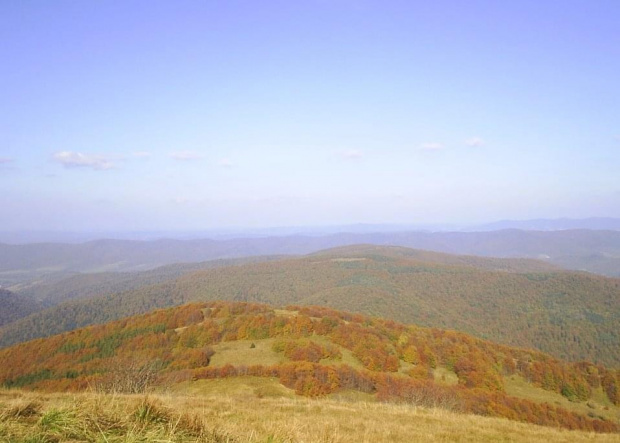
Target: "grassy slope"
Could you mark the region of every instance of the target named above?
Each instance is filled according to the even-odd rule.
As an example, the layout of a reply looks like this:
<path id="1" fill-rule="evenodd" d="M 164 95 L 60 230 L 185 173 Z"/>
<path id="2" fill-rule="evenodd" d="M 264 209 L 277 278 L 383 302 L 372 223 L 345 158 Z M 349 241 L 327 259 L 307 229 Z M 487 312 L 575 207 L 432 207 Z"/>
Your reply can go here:
<path id="1" fill-rule="evenodd" d="M 270 369 L 248 386 L 247 377 L 236 375 L 215 375 L 215 381 L 204 370 L 222 371 L 231 365 L 237 368 L 259 365 L 266 367 L 285 363 L 284 368 L 292 368 L 290 358 L 276 342 L 296 343 L 302 346 L 313 343 L 337 349 L 342 355 L 321 359 L 319 365 L 336 373 L 345 365 L 367 374 L 365 367 L 380 377 L 368 390 L 368 384 L 343 385 L 351 376 L 338 374 L 338 384 L 319 395 L 349 399 L 381 399 L 412 402 L 422 405 L 436 405 L 443 397 L 416 398 L 381 395 L 381 388 L 392 383 L 388 378 L 405 382 L 427 379 L 426 387 L 434 377 L 436 385 L 456 396 L 452 407 L 485 415 L 503 416 L 538 423 L 545 423 L 521 414 L 523 405 L 512 405 L 493 380 L 514 373 L 543 381 L 547 375 L 555 374 L 575 388 L 592 369 L 603 378 L 606 369 L 565 364 L 538 353 L 504 347 L 456 333 L 405 326 L 387 321 L 314 308 L 297 311 L 276 309 L 261 305 L 220 303 L 196 304 L 165 310 L 28 343 L 0 351 L 0 360 L 12 363 L 0 368 L 0 381 L 9 386 L 27 386 L 33 389 L 58 390 L 118 386 L 118 376 L 134 379 L 139 373 L 134 363 L 159 361 L 155 386 L 159 390 L 184 394 L 230 393 L 239 392 L 260 397 L 291 397 L 293 391 L 281 385 L 292 386 L 282 373 Z M 511 377 L 499 383 L 506 386 L 506 394 L 535 402 L 556 405 L 580 415 L 616 424 L 620 424 L 620 409 L 607 401 L 598 388 L 590 395 L 569 402 L 558 394 L 558 386 L 544 390 L 525 383 L 521 377 Z M 405 361 L 407 350 L 413 343 L 418 350 L 415 367 L 422 370 L 409 373 L 415 366 Z M 396 369 L 380 369 L 374 364 L 383 360 L 388 354 L 396 357 Z M 517 413 L 516 417 L 496 408 L 501 404 Z M 203 358 L 209 347 L 215 352 L 208 361 Z M 490 393 L 488 386 L 501 397 L 483 397 Z M 505 366 L 508 360 L 516 363 L 512 370 Z M 482 397 L 489 399 L 471 409 Z M 375 362 L 364 360 L 370 355 Z M 302 372 L 309 367 L 298 366 Z"/>
<path id="2" fill-rule="evenodd" d="M 560 394 L 554 393 L 532 385 L 518 375 L 513 375 L 509 377 L 505 377 L 505 386 L 507 394 L 520 398 L 531 400 L 538 403 L 543 403 L 545 402 L 556 405 L 573 412 L 592 417 L 598 417 L 620 423 L 620 408 L 614 407 L 606 396 L 605 396 L 600 388 L 594 391 L 591 399 L 586 402 L 571 402 Z"/>
<path id="3" fill-rule="evenodd" d="M 562 430 L 518 423 L 506 420 L 458 414 L 436 409 L 376 403 L 279 398 L 241 390 L 232 385 L 225 396 L 218 392 L 195 395 L 151 395 L 147 397 L 134 395 L 72 394 L 43 394 L 18 391 L 0 391 L 0 440 L 8 442 L 99 441 L 114 442 L 139 441 L 268 442 L 293 442 L 318 441 L 338 443 L 356 442 L 406 442 L 417 441 L 440 442 L 522 441 L 546 443 L 551 442 L 619 442 L 619 436 Z"/>

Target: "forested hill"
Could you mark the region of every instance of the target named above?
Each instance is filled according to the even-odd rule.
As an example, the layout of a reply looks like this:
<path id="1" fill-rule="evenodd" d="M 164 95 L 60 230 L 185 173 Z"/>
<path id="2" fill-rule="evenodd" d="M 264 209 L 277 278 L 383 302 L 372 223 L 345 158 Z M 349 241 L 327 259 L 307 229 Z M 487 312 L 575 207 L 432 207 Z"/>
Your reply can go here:
<path id="1" fill-rule="evenodd" d="M 5 296 L 5 302 L 0 304 L 0 327 L 6 324 L 66 301 L 71 300 L 134 290 L 141 287 L 160 283 L 177 278 L 184 274 L 201 270 L 281 259 L 279 256 L 255 256 L 250 257 L 231 259 L 222 259 L 196 263 L 180 263 L 164 266 L 146 271 L 120 272 L 80 273 L 67 276 L 60 274 L 47 275 L 32 282 L 19 284 L 12 287 L 12 294 Z"/>
<path id="2" fill-rule="evenodd" d="M 45 306 L 51 306 L 67 300 L 128 291 L 144 286 L 151 285 L 178 278 L 183 275 L 201 270 L 240 265 L 264 261 L 271 261 L 285 258 L 282 256 L 255 256 L 233 259 L 220 259 L 196 263 L 178 263 L 160 267 L 147 271 L 86 273 L 73 275 L 60 279 L 44 280 L 20 286 L 18 291 L 20 295 L 40 302 Z"/>
<path id="3" fill-rule="evenodd" d="M 33 315 L 0 329 L 0 344 L 7 345 L 96 323 L 101 323 L 157 308 L 182 304 L 191 301 L 222 300 L 261 302 L 277 305 L 320 305 L 379 316 L 418 325 L 454 329 L 506 344 L 539 349 L 558 357 L 573 361 L 586 360 L 620 367 L 620 280 L 573 272 L 513 272 L 530 266 L 528 262 L 470 257 L 456 257 L 404 249 L 364 246 L 332 250 L 299 258 L 201 271 L 168 282 L 118 294 L 73 301 Z"/>
<path id="4" fill-rule="evenodd" d="M 333 247 L 358 244 L 393 245 L 456 254 L 468 254 L 497 257 L 539 258 L 568 269 L 583 270 L 613 276 L 620 276 L 620 231 L 567 230 L 563 231 L 524 231 L 511 229 L 491 232 L 399 232 L 368 234 L 345 233 L 323 236 L 295 236 L 218 240 L 169 240 L 147 241 L 101 240 L 78 244 L 37 244 L 15 245 L 0 244 L 0 268 L 5 284 L 19 282 L 19 278 L 28 279 L 30 274 L 38 272 L 92 272 L 145 270 L 168 264 L 182 262 L 198 262 L 216 259 L 263 255 L 281 255 L 306 254 Z"/>
<path id="5" fill-rule="evenodd" d="M 12 363 L 0 366 L 0 382 L 4 387 L 56 391 L 95 389 L 117 392 L 144 392 L 151 387 L 175 390 L 179 384 L 186 389 L 205 380 L 250 377 L 280 381 L 279 391 L 290 391 L 302 396 L 325 397 L 333 393 L 357 391 L 367 399 L 388 402 L 405 402 L 564 428 L 608 432 L 619 432 L 620 372 L 588 363 L 568 364 L 539 352 L 501 346 L 456 332 L 408 326 L 391 321 L 335 311 L 321 307 L 289 307 L 278 309 L 258 304 L 211 302 L 168 309 L 22 344 L 0 351 L 0 360 Z"/>
<path id="6" fill-rule="evenodd" d="M 387 246 L 368 244 L 359 244 L 330 248 L 308 255 L 320 257 L 330 257 L 337 260 L 341 258 L 345 259 L 352 258 L 355 262 L 355 258 L 360 256 L 379 259 L 383 257 L 390 259 L 403 259 L 432 264 L 461 266 L 472 267 L 477 269 L 520 273 L 561 271 L 562 268 L 545 261 L 525 258 L 499 258 L 470 255 L 458 255 L 397 246 Z"/>
<path id="7" fill-rule="evenodd" d="M 31 298 L 22 296 L 0 288 L 0 326 L 10 323 L 18 319 L 26 316 L 40 309 L 40 304 Z"/>

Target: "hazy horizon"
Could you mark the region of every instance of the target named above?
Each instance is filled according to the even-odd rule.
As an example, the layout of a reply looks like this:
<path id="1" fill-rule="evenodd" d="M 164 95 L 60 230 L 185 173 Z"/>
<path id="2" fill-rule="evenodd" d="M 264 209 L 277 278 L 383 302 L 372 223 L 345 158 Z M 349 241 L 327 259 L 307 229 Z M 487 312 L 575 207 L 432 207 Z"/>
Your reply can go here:
<path id="1" fill-rule="evenodd" d="M 203 239 L 226 240 L 250 238 L 290 237 L 295 236 L 318 237 L 354 234 L 427 233 L 444 233 L 457 232 L 468 233 L 514 229 L 536 231 L 557 231 L 578 229 L 620 231 L 620 218 L 593 217 L 581 219 L 562 218 L 554 219 L 509 220 L 496 220 L 478 224 L 444 224 L 440 223 L 418 224 L 370 224 L 362 223 L 339 225 L 313 225 L 254 227 L 236 227 L 224 226 L 207 229 L 149 230 L 62 230 L 0 230 L 0 243 L 15 244 L 48 243 L 80 243 L 98 240 L 134 240 L 143 241 L 166 240 L 199 240 Z"/>
<path id="2" fill-rule="evenodd" d="M 194 231 L 364 224 L 469 226 L 501 220 L 620 217 L 620 83 L 619 2 L 491 2 L 377 2 L 360 0 L 322 1 L 301 2 L 69 2 L 5 2 L 0 4 L 2 56 L 0 103 L 0 231 L 126 232 Z"/>

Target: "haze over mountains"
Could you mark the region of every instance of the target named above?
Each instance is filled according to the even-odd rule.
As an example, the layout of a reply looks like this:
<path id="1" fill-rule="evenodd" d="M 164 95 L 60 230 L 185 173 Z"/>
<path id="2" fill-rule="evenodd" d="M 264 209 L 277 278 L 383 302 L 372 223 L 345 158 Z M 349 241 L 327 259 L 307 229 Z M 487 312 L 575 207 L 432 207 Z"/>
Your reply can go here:
<path id="1" fill-rule="evenodd" d="M 592 218 L 578 219 L 565 218 L 553 219 L 515 220 L 504 220 L 486 224 L 478 225 L 474 227 L 465 228 L 465 230 L 474 231 L 496 230 L 507 229 L 535 230 L 546 231 L 578 229 L 603 230 L 620 230 L 620 219 L 608 217 L 590 217 Z"/>
<path id="2" fill-rule="evenodd" d="M 580 219 L 562 218 L 556 219 L 506 220 L 480 224 L 428 224 L 377 224 L 363 223 L 344 225 L 322 226 L 303 226 L 256 228 L 227 228 L 196 231 L 176 231 L 172 230 L 152 231 L 111 231 L 89 232 L 54 231 L 0 231 L 0 243 L 15 244 L 40 243 L 81 243 L 100 239 L 137 240 L 147 241 L 165 239 L 190 240 L 209 238 L 216 240 L 242 238 L 293 236 L 297 235 L 320 236 L 344 233 L 354 233 L 359 234 L 418 231 L 425 232 L 475 232 L 507 229 L 538 230 L 544 231 L 549 230 L 584 229 L 599 230 L 620 230 L 620 219 L 608 217 L 591 217 Z"/>
<path id="3" fill-rule="evenodd" d="M 0 2 L 0 61 L 0 174 L 0 442 L 130 441 L 196 443 L 473 441 L 617 441 L 620 434 L 620 81 L 620 1 L 407 2 L 355 1 L 120 1 Z M 471 414 L 497 419 L 492 429 Z M 457 421 L 436 407 L 461 415 Z"/>
<path id="4" fill-rule="evenodd" d="M 358 244 L 393 245 L 456 254 L 464 254 L 494 257 L 518 257 L 539 259 L 567 269 L 588 271 L 610 276 L 620 276 L 620 231 L 580 229 L 576 230 L 538 231 L 504 229 L 485 232 L 418 232 L 341 233 L 326 235 L 298 235 L 244 238 L 179 240 L 167 239 L 148 241 L 120 240 L 100 240 L 74 244 L 64 243 L 0 244 L 0 284 L 5 288 L 75 272 L 136 271 L 182 262 L 199 262 L 216 259 L 268 255 L 302 255 L 333 247 Z"/>

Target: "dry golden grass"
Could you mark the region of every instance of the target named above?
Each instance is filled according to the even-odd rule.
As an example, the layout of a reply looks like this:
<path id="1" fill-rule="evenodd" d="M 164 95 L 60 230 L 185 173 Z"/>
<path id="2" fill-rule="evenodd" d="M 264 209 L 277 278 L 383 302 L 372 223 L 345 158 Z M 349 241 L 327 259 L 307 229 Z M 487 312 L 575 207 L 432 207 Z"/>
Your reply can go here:
<path id="1" fill-rule="evenodd" d="M 232 442 L 239 441 L 209 426 L 198 415 L 176 410 L 155 396 L 123 396 L 87 393 L 79 394 L 39 394 L 30 392 L 8 391 L 0 391 L 0 442 L 12 443 L 101 442 L 200 442 L 209 443 Z"/>
<path id="2" fill-rule="evenodd" d="M 437 367 L 433 372 L 434 379 L 438 384 L 442 384 L 450 386 L 457 385 L 459 381 L 456 373 L 445 368 L 441 367 Z"/>
<path id="3" fill-rule="evenodd" d="M 214 397 L 259 398 L 266 397 L 279 398 L 283 397 L 290 398 L 295 398 L 295 391 L 284 386 L 275 378 L 268 378 L 245 376 L 247 377 L 236 377 L 219 379 L 199 380 L 181 383 L 170 386 L 163 393 L 168 394 L 186 396 L 197 396 Z"/>
<path id="4" fill-rule="evenodd" d="M 281 363 L 287 360 L 283 355 L 279 354 L 272 349 L 275 339 L 264 339 L 260 340 L 248 340 L 228 341 L 222 342 L 212 346 L 215 353 L 212 357 L 209 364 L 214 367 L 223 366 L 227 364 L 252 366 L 250 365 L 273 365 Z M 254 343 L 254 349 L 250 346 Z"/>
<path id="5" fill-rule="evenodd" d="M 226 365 L 226 364 L 251 366 L 252 365 L 276 365 L 290 360 L 283 355 L 273 350 L 273 344 L 278 339 L 262 339 L 258 340 L 249 340 L 227 341 L 211 346 L 215 352 L 210 361 L 210 366 L 217 367 Z M 351 351 L 341 346 L 335 344 L 326 337 L 318 336 L 313 336 L 310 340 L 322 345 L 328 345 L 336 347 L 342 352 L 342 358 L 338 359 L 328 359 L 322 360 L 322 364 L 327 365 L 335 365 L 346 364 L 355 369 L 363 369 L 361 362 L 355 357 Z M 295 311 L 283 311 L 286 312 L 297 312 Z M 250 347 L 254 343 L 254 348 Z"/>
<path id="6" fill-rule="evenodd" d="M 330 442 L 334 443 L 359 442 L 546 442 L 620 442 L 620 436 L 569 431 L 518 423 L 507 420 L 457 414 L 437 409 L 428 409 L 410 406 L 327 399 L 313 400 L 302 398 L 261 398 L 246 392 L 212 395 L 153 394 L 149 395 L 108 395 L 93 393 L 67 394 L 43 394 L 21 391 L 0 391 L 0 442 L 62 442 L 66 441 L 119 442 L 265 442 Z M 24 416 L 16 412 L 25 410 L 31 411 Z"/>

